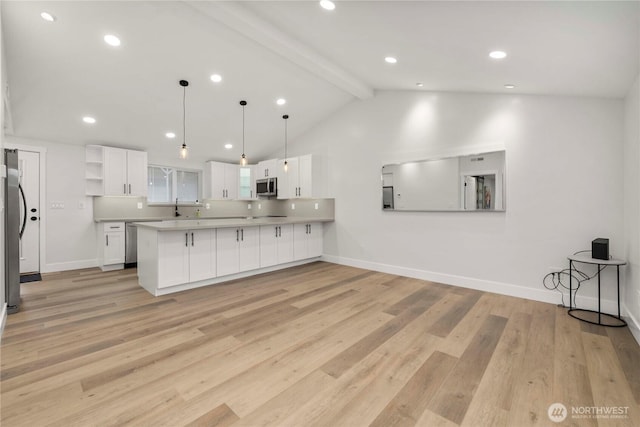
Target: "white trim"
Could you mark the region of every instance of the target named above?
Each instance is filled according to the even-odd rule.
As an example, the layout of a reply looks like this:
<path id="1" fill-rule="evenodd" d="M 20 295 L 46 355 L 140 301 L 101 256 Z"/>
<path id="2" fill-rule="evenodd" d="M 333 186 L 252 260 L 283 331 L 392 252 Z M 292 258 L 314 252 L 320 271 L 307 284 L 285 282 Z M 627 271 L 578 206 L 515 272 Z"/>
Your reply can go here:
<path id="1" fill-rule="evenodd" d="M 5 302 L 2 307 L 2 309 L 0 313 L 0 341 L 1 343 L 1 338 L 3 334 L 4 328 L 6 324 L 7 312 L 7 305 Z"/>
<path id="2" fill-rule="evenodd" d="M 75 261 L 56 263 L 46 264 L 41 270 L 42 273 L 47 273 L 64 271 L 82 269 L 97 267 L 99 266 L 97 257 L 96 259 L 91 259 Z"/>
<path id="3" fill-rule="evenodd" d="M 46 265 L 46 233 L 47 215 L 42 215 L 46 210 L 46 157 L 47 149 L 43 147 L 22 144 L 18 144 L 5 141 L 5 148 L 14 149 L 21 151 L 35 152 L 39 154 L 39 171 L 40 173 L 39 182 L 40 225 L 39 230 L 39 271 L 43 273 L 43 269 Z"/>
<path id="4" fill-rule="evenodd" d="M 242 278 L 253 276 L 260 274 L 279 270 L 306 264 L 320 260 L 320 257 L 313 258 L 282 264 L 257 269 L 215 278 L 198 281 L 175 286 L 157 289 L 154 287 L 146 287 L 139 283 L 138 284 L 154 296 L 159 296 L 187 290 L 221 283 Z"/>
<path id="5" fill-rule="evenodd" d="M 544 289 L 538 289 L 520 286 L 514 284 L 491 281 L 429 271 L 349 258 L 324 254 L 321 259 L 328 262 L 408 277 L 488 292 L 554 304 L 561 304 L 560 294 L 556 291 Z M 597 308 L 597 298 L 578 296 L 576 302 L 580 308 L 593 309 Z M 617 302 L 602 299 L 602 312 L 617 313 Z M 568 295 L 564 294 L 564 301 L 568 303 Z"/>
<path id="6" fill-rule="evenodd" d="M 623 304 L 623 316 L 627 322 L 630 331 L 637 342 L 640 346 L 640 320 L 636 319 L 628 308 L 624 302 Z"/>

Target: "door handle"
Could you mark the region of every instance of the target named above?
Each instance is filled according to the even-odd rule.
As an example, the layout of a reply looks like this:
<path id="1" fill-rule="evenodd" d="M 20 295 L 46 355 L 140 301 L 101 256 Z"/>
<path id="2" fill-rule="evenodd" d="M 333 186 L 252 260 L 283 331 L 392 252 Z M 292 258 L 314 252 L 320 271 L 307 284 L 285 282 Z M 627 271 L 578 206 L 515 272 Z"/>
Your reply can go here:
<path id="1" fill-rule="evenodd" d="M 33 213 L 37 212 L 37 209 L 36 208 L 32 208 L 29 210 Z"/>
<path id="2" fill-rule="evenodd" d="M 33 216 L 29 218 L 31 219 L 29 220 L 33 221 L 37 221 L 39 219 L 35 216 Z"/>

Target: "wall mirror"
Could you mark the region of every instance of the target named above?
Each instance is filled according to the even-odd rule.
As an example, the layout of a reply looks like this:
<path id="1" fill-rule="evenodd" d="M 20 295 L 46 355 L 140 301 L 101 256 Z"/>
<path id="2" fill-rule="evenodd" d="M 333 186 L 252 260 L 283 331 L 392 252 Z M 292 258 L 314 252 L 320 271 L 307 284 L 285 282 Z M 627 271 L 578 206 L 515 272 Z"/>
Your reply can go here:
<path id="1" fill-rule="evenodd" d="M 468 155 L 384 165 L 382 169 L 382 209 L 388 211 L 505 211 L 505 150 Z"/>

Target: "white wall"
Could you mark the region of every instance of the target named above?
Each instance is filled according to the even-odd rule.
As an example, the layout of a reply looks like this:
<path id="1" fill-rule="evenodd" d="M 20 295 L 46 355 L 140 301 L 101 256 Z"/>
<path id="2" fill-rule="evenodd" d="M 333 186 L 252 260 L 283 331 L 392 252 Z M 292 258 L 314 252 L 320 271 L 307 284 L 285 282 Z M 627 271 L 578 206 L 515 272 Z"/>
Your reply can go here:
<path id="1" fill-rule="evenodd" d="M 628 261 L 623 298 L 626 313 L 630 318 L 629 326 L 635 337 L 640 343 L 640 175 L 639 171 L 640 167 L 640 74 L 625 99 L 625 115 L 624 130 L 625 134 L 624 157 L 624 218 L 625 240 L 625 256 Z"/>
<path id="2" fill-rule="evenodd" d="M 45 249 L 41 263 L 41 272 L 47 272 L 83 268 L 97 266 L 97 247 L 95 225 L 93 221 L 93 206 L 91 198 L 85 195 L 85 147 L 12 137 L 6 137 L 6 145 L 20 149 L 43 148 L 46 152 L 43 160 L 46 169 L 45 188 L 40 190 L 45 192 L 45 204 L 41 208 L 41 224 L 46 230 L 43 244 Z M 51 209 L 53 202 L 64 202 L 65 209 Z"/>
<path id="3" fill-rule="evenodd" d="M 624 256 L 623 213 L 623 100 L 567 97 L 439 93 L 415 91 L 384 91 L 369 100 L 354 102 L 290 145 L 292 154 L 315 153 L 328 159 L 327 176 L 328 194 L 336 199 L 336 222 L 327 228 L 324 251 L 328 260 L 553 302 L 560 302 L 560 295 L 542 288 L 542 279 L 551 267 L 567 267 L 567 255 L 589 248 L 595 237 L 610 237 L 613 255 Z M 448 154 L 485 151 L 493 146 L 506 147 L 506 212 L 442 213 L 383 212 L 380 208 L 380 167 L 385 164 Z M 596 296 L 595 286 L 591 284 L 580 291 L 583 296 Z M 612 302 L 616 295 L 606 288 L 604 297 Z M 605 280 L 613 278 L 608 271 Z M 594 300 L 584 302 L 593 306 Z"/>

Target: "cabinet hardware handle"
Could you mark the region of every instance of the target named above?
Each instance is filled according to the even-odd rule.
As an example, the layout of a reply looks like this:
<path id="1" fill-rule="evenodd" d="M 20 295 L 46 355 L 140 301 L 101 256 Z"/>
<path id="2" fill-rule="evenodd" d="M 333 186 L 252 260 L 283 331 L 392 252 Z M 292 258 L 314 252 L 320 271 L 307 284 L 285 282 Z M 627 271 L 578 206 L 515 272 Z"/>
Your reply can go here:
<path id="1" fill-rule="evenodd" d="M 191 234 L 192 246 L 194 246 L 194 233 L 192 232 Z"/>
<path id="2" fill-rule="evenodd" d="M 188 233 L 185 233 L 185 246 L 188 247 Z"/>
<path id="3" fill-rule="evenodd" d="M 222 192 L 222 196 L 224 199 L 225 195 L 225 191 L 223 188 Z"/>
<path id="4" fill-rule="evenodd" d="M 279 237 L 281 237 L 281 226 L 278 227 L 279 231 Z"/>
<path id="5" fill-rule="evenodd" d="M 239 231 L 237 228 L 236 233 L 236 241 L 239 242 Z"/>
<path id="6" fill-rule="evenodd" d="M 117 226 L 111 226 L 108 228 L 113 229 L 118 229 L 121 227 Z"/>
<path id="7" fill-rule="evenodd" d="M 106 237 L 106 246 L 110 245 L 109 244 L 109 242 L 108 235 L 104 236 Z"/>
<path id="8" fill-rule="evenodd" d="M 278 237 L 278 228 L 276 225 L 275 230 L 275 237 Z"/>
<path id="9" fill-rule="evenodd" d="M 123 184 L 123 194 L 126 194 L 126 184 Z"/>
<path id="10" fill-rule="evenodd" d="M 243 231 L 245 230 L 241 229 L 241 241 L 244 241 L 243 235 Z"/>
<path id="11" fill-rule="evenodd" d="M 131 190 L 131 184 L 129 184 L 129 193 L 130 195 L 132 191 Z"/>

